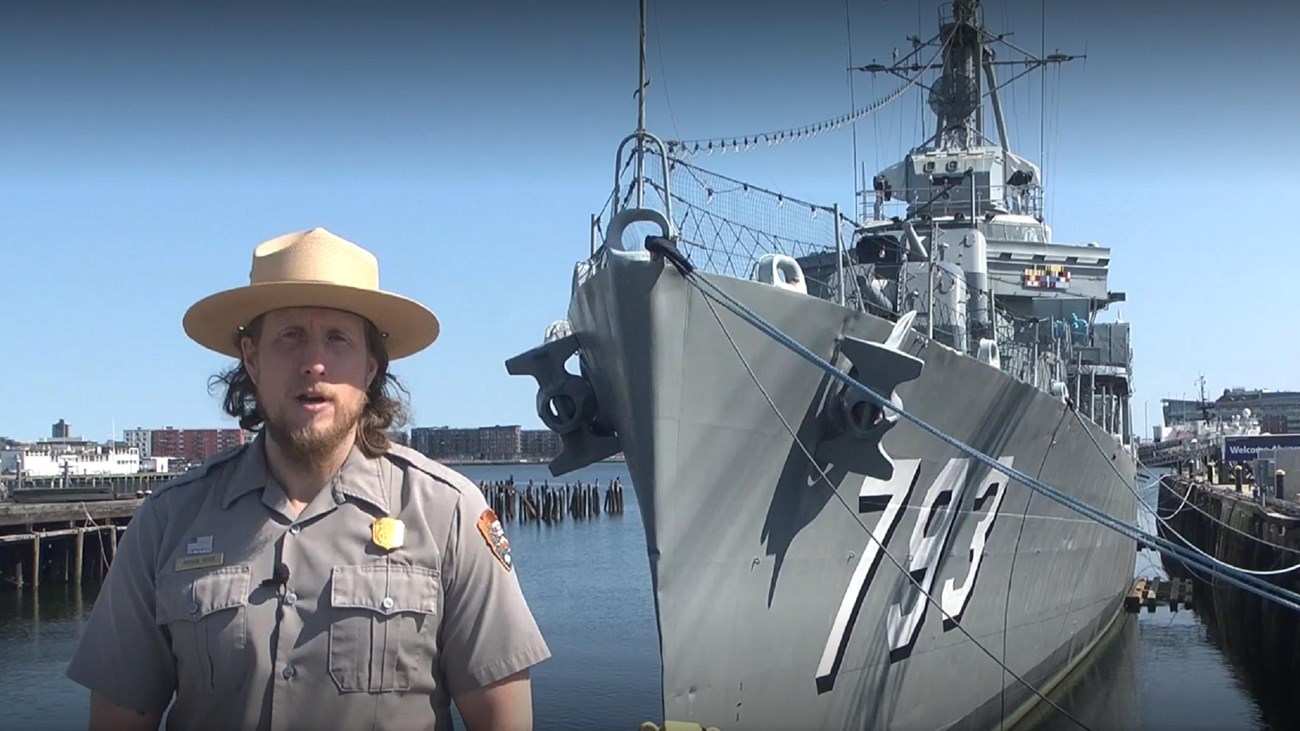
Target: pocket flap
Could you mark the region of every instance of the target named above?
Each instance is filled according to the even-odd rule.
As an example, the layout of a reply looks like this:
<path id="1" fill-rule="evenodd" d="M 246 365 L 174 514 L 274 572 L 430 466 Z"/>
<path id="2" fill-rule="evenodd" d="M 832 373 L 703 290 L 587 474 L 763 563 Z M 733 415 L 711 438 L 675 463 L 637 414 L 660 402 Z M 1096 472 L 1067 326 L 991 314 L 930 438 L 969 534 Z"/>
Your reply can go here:
<path id="1" fill-rule="evenodd" d="M 365 609 L 384 614 L 403 612 L 436 613 L 440 587 L 438 570 L 424 567 L 377 564 L 376 565 L 336 566 L 332 568 L 331 601 L 332 607 Z"/>
<path id="2" fill-rule="evenodd" d="M 248 604 L 250 570 L 248 566 L 231 566 L 192 576 L 177 574 L 168 577 L 159 583 L 155 601 L 156 623 L 161 624 L 183 621 L 197 621 L 215 612 Z"/>

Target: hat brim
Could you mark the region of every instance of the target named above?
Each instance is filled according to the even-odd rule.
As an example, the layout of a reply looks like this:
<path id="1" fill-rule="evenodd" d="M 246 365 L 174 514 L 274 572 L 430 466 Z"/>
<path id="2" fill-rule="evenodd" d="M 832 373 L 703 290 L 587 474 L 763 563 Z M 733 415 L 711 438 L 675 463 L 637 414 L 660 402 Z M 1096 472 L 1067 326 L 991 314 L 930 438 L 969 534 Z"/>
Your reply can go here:
<path id="1" fill-rule="evenodd" d="M 296 307 L 323 307 L 350 312 L 370 320 L 384 336 L 385 348 L 391 361 L 406 357 L 425 349 L 436 340 L 440 332 L 440 322 L 432 311 L 415 301 L 392 293 L 321 282 L 278 282 L 245 286 L 213 294 L 195 303 L 184 315 L 183 328 L 190 339 L 211 350 L 235 358 L 240 358 L 239 328 L 247 325 L 258 316 L 277 309 Z"/>

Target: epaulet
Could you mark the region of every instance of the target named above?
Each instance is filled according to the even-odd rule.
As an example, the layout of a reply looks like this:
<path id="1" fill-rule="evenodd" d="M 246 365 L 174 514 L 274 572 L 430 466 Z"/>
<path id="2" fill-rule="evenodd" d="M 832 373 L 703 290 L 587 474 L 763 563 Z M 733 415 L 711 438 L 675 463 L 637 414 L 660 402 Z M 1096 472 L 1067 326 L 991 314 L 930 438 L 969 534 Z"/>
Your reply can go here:
<path id="1" fill-rule="evenodd" d="M 206 460 L 200 465 L 189 470 L 155 489 L 149 499 L 155 499 L 164 493 L 178 486 L 192 483 L 207 476 L 215 467 L 230 461 L 243 454 L 250 444 L 245 443 L 217 453 Z"/>
<path id="2" fill-rule="evenodd" d="M 425 473 L 436 480 L 458 491 L 465 489 L 473 484 L 468 478 L 452 469 L 412 448 L 397 444 L 390 444 L 387 456 Z"/>

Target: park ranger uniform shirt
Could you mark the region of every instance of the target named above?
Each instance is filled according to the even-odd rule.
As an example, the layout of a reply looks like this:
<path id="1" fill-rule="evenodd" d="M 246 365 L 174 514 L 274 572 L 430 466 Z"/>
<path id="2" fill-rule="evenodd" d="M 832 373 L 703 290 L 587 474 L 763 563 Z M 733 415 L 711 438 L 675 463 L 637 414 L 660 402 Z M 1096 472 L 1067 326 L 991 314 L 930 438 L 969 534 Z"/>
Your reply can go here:
<path id="1" fill-rule="evenodd" d="M 498 680 L 547 659 L 551 655 L 521 592 L 507 539 L 479 489 L 468 479 L 406 447 L 395 446 L 384 456 L 369 460 L 355 447 L 337 474 L 296 517 L 265 461 L 263 436 L 170 483 L 144 501 L 123 537 L 68 671 L 69 678 L 129 708 L 161 713 L 173 699 L 167 728 L 284 730 L 289 729 L 451 729 L 451 696 Z"/>

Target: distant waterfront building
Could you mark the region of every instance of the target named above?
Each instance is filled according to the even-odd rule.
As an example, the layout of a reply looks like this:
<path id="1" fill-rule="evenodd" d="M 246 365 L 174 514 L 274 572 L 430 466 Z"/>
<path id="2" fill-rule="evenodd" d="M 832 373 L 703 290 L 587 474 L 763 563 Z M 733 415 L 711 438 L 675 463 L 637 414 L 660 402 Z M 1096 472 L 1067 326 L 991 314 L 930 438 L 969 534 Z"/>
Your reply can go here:
<path id="1" fill-rule="evenodd" d="M 410 432 L 411 447 L 417 451 L 434 459 L 473 459 L 478 452 L 478 429 L 464 429 L 442 426 L 438 427 L 413 427 Z"/>
<path id="2" fill-rule="evenodd" d="M 142 457 L 140 461 L 140 472 L 149 473 L 166 473 L 171 471 L 172 467 L 170 458 L 164 457 Z"/>
<path id="3" fill-rule="evenodd" d="M 168 427 L 151 431 L 149 457 L 167 457 L 182 462 L 199 463 L 219 453 L 245 443 L 247 434 L 240 428 L 215 429 L 177 429 Z"/>
<path id="4" fill-rule="evenodd" d="M 137 428 L 133 429 L 127 429 L 123 431 L 124 440 L 128 445 L 136 448 L 139 452 L 142 458 L 147 458 L 152 457 L 152 429 Z"/>
<path id="5" fill-rule="evenodd" d="M 52 425 L 51 436 L 54 439 L 66 439 L 71 437 L 71 427 L 62 417 L 59 421 Z"/>
<path id="6" fill-rule="evenodd" d="M 46 452 L 55 455 L 91 453 L 98 452 L 104 447 L 112 448 L 112 444 L 104 445 L 92 440 L 69 436 L 61 438 L 50 438 L 42 439 L 34 443 L 19 443 L 15 448 Z"/>
<path id="7" fill-rule="evenodd" d="M 1268 415 L 1259 419 L 1260 429 L 1262 433 L 1276 434 L 1293 433 L 1289 427 L 1286 415 Z"/>
<path id="8" fill-rule="evenodd" d="M 434 459 L 500 461 L 516 461 L 520 459 L 522 430 L 519 425 L 496 426 L 469 428 L 433 427 L 417 427 L 410 430 L 410 447 Z"/>
<path id="9" fill-rule="evenodd" d="M 562 442 L 559 435 L 547 429 L 525 430 L 519 425 L 497 425 L 485 427 L 457 428 L 445 426 L 411 428 L 410 433 L 410 447 L 434 459 L 450 460 L 517 461 L 549 461 L 561 452 Z"/>
<path id="10" fill-rule="evenodd" d="M 1175 399 L 1162 399 L 1161 404 L 1162 408 L 1163 422 L 1166 426 L 1189 423 L 1193 421 L 1203 419 L 1201 404 L 1197 400 Z M 1213 418 L 1212 408 L 1213 402 L 1209 402 L 1211 406 L 1209 417 Z"/>
<path id="11" fill-rule="evenodd" d="M 138 428 L 123 430 L 124 440 L 101 442 L 70 436 L 70 426 L 61 419 L 51 430 L 57 435 L 30 443 L 7 440 L 0 445 L 0 474 L 11 476 L 21 474 L 29 478 L 66 476 L 71 477 L 125 475 L 147 472 L 167 472 L 185 469 L 187 464 L 197 464 L 218 453 L 252 440 L 256 434 L 239 429 L 150 429 Z"/>
<path id="12" fill-rule="evenodd" d="M 1226 389 L 1214 405 L 1221 416 L 1228 417 L 1242 413 L 1248 407 L 1254 416 L 1262 421 L 1267 419 L 1278 425 L 1285 421 L 1285 433 L 1300 433 L 1300 392 L 1284 391 L 1250 390 L 1240 388 Z"/>
<path id="13" fill-rule="evenodd" d="M 479 428 L 479 459 L 498 461 L 515 460 L 520 459 L 521 435 L 521 429 L 520 425 L 504 426 L 497 426 Z"/>
<path id="14" fill-rule="evenodd" d="M 141 464 L 139 453 L 133 448 L 119 449 L 63 450 L 46 442 L 19 448 L 0 450 L 0 473 L 31 478 L 67 476 L 71 477 L 127 475 L 139 473 Z"/>
<path id="15" fill-rule="evenodd" d="M 1259 420 L 1261 430 L 1271 433 L 1300 433 L 1300 392 L 1290 391 L 1271 391 L 1260 389 L 1231 388 L 1224 390 L 1223 394 L 1213 401 L 1208 401 L 1206 410 L 1211 420 L 1216 419 L 1228 420 L 1243 413 L 1244 409 L 1250 409 L 1252 416 Z M 1177 399 L 1166 399 L 1161 403 L 1165 425 L 1181 423 L 1203 418 L 1201 403 L 1195 400 Z"/>
<path id="16" fill-rule="evenodd" d="M 541 461 L 549 461 L 560 454 L 563 444 L 559 434 L 548 429 L 522 430 L 521 435 L 521 456 L 526 459 Z"/>

